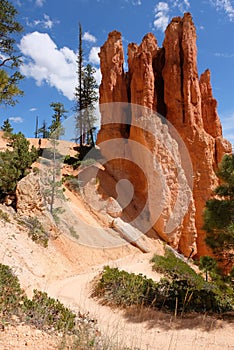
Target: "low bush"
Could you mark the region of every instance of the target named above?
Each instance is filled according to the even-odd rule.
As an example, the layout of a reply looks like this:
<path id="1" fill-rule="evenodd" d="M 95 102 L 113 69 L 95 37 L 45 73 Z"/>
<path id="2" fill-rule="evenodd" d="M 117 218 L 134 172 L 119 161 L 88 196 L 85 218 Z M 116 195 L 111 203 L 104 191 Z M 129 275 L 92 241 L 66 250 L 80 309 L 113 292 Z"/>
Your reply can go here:
<path id="1" fill-rule="evenodd" d="M 75 326 L 75 319 L 76 315 L 67 308 L 59 301 L 52 298 L 48 297 L 47 293 L 36 290 L 34 290 L 34 294 L 32 300 L 25 299 L 23 306 L 24 311 L 26 316 L 26 320 L 37 327 L 37 328 L 52 327 L 56 330 L 69 331 L 73 330 Z"/>
<path id="2" fill-rule="evenodd" d="M 13 314 L 18 315 L 21 307 L 21 305 L 24 300 L 25 295 L 23 291 L 20 286 L 18 279 L 12 272 L 10 268 L 6 265 L 0 264 L 0 315 L 2 315 L 2 318 L 7 318 L 8 316 Z"/>
<path id="3" fill-rule="evenodd" d="M 39 220 L 35 217 L 29 217 L 25 218 L 22 218 L 18 219 L 18 222 L 28 228 L 28 235 L 34 242 L 39 244 L 46 248 L 47 246 L 48 248 L 49 235 Z"/>
<path id="4" fill-rule="evenodd" d="M 109 266 L 105 266 L 100 281 L 96 285 L 92 295 L 95 296 L 102 297 L 105 302 L 110 304 L 114 304 L 119 306 L 142 305 L 154 305 L 155 301 L 155 297 L 157 290 L 157 284 L 151 279 L 147 279 L 146 276 L 141 275 L 137 275 L 133 273 L 130 274 L 125 271 L 121 271 L 117 268 L 110 268 Z"/>
<path id="5" fill-rule="evenodd" d="M 157 308 L 177 314 L 179 312 L 183 313 L 188 311 L 205 312 L 214 312 L 218 313 L 232 310 L 233 306 L 233 294 L 227 293 L 219 289 L 217 285 L 207 282 L 183 261 L 175 257 L 173 253 L 168 251 L 164 257 L 160 256 L 155 256 L 152 261 L 154 263 L 153 268 L 158 271 L 165 274 L 166 277 L 157 282 L 140 274 L 138 275 L 107 266 L 104 269 L 99 280 L 94 287 L 92 295 L 101 298 L 103 302 L 111 305 L 122 306 L 140 305 Z"/>
<path id="6" fill-rule="evenodd" d="M 8 222 L 9 223 L 10 222 L 10 218 L 8 214 L 9 213 L 4 212 L 1 208 L 0 210 L 0 220 L 5 221 L 3 222 Z"/>
<path id="7" fill-rule="evenodd" d="M 13 273 L 11 269 L 6 265 L 0 264 L 0 313 L 1 321 L 8 320 L 14 315 L 18 316 L 21 320 L 29 324 L 36 326 L 36 328 L 43 329 L 53 328 L 60 331 L 71 331 L 75 329 L 75 321 L 76 315 L 57 300 L 51 298 L 44 292 L 34 290 L 34 294 L 32 300 L 28 299 L 25 293 L 21 287 L 18 278 Z"/>

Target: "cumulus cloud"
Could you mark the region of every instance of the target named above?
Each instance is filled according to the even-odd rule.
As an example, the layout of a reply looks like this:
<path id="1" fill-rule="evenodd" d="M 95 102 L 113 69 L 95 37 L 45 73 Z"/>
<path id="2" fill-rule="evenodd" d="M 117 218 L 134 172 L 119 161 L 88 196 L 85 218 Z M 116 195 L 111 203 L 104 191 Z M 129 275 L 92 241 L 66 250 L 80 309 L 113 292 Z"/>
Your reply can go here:
<path id="1" fill-rule="evenodd" d="M 30 27 L 35 27 L 39 26 L 46 29 L 50 29 L 56 24 L 61 23 L 57 20 L 53 20 L 46 14 L 44 14 L 43 17 L 43 19 L 38 19 L 31 21 L 27 18 L 26 19 L 26 24 Z"/>
<path id="2" fill-rule="evenodd" d="M 100 51 L 100 47 L 92 47 L 92 48 L 89 55 L 89 62 L 95 65 L 99 65 L 100 63 L 100 59 L 98 55 L 98 54 Z"/>
<path id="3" fill-rule="evenodd" d="M 35 79 L 37 85 L 40 86 L 44 82 L 62 92 L 68 99 L 72 100 L 74 96 L 74 90 L 76 83 L 76 55 L 72 50 L 67 47 L 64 47 L 60 49 L 57 46 L 47 33 L 40 33 L 36 31 L 24 36 L 20 42 L 19 47 L 24 57 L 24 63 L 21 68 L 22 75 Z"/>
<path id="4" fill-rule="evenodd" d="M 102 84 L 101 83 L 102 76 L 100 68 L 96 68 L 95 70 L 94 77 L 98 85 Z"/>
<path id="5" fill-rule="evenodd" d="M 83 36 L 83 40 L 86 41 L 94 43 L 97 41 L 96 37 L 89 33 L 90 32 L 85 32 Z"/>
<path id="6" fill-rule="evenodd" d="M 177 8 L 181 13 L 183 13 L 189 9 L 190 5 L 189 1 L 187 0 L 173 0 L 175 1 L 171 1 L 173 7 Z"/>
<path id="7" fill-rule="evenodd" d="M 156 29 L 164 31 L 166 28 L 169 22 L 169 7 L 168 3 L 164 2 L 159 2 L 155 7 L 154 12 L 155 10 L 155 15 L 154 26 Z"/>
<path id="8" fill-rule="evenodd" d="M 36 0 L 35 3 L 35 5 L 39 7 L 43 7 L 43 6 L 46 1 L 47 0 Z"/>
<path id="9" fill-rule="evenodd" d="M 173 10 L 179 11 L 182 14 L 188 10 L 190 6 L 190 4 L 189 0 L 170 0 L 166 1 L 162 1 L 157 3 L 154 9 L 154 20 L 153 24 L 156 29 L 158 30 L 165 31 L 166 28 L 169 22 L 172 15 Z"/>
<path id="10" fill-rule="evenodd" d="M 8 119 L 14 123 L 22 123 L 23 122 L 23 118 L 19 117 L 11 117 Z"/>
<path id="11" fill-rule="evenodd" d="M 32 112 L 36 111 L 38 109 L 34 107 L 32 108 L 30 108 L 29 111 Z"/>
<path id="12" fill-rule="evenodd" d="M 230 21 L 234 21 L 234 8 L 230 0 L 210 0 L 210 3 L 215 7 L 217 11 L 224 11 L 227 15 L 230 20 Z"/>

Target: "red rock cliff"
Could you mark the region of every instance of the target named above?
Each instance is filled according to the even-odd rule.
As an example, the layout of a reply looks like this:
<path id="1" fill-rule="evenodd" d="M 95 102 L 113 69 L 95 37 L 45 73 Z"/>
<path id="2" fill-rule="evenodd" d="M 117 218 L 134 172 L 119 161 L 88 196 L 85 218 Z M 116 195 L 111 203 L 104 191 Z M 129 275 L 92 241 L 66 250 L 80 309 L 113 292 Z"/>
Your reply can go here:
<path id="1" fill-rule="evenodd" d="M 123 137 L 128 140 L 123 147 L 123 153 L 130 152 L 134 163 L 139 158 L 139 154 L 132 149 L 130 140 L 136 141 L 148 149 L 153 155 L 153 163 L 160 163 L 160 168 L 165 180 L 164 193 L 165 205 L 157 222 L 153 227 L 162 237 L 166 238 L 165 228 L 171 214 L 176 215 L 176 206 L 188 209 L 178 227 L 169 234 L 169 242 L 186 255 L 190 254 L 192 247 L 200 256 L 209 253 L 204 241 L 202 214 L 206 200 L 209 199 L 218 182 L 215 172 L 218 163 L 224 154 L 231 152 L 231 144 L 223 139 L 220 121 L 216 111 L 217 103 L 213 97 L 210 81 L 210 73 L 207 69 L 201 76 L 199 81 L 197 65 L 196 31 L 190 14 L 186 13 L 183 18 L 174 18 L 167 28 L 162 48 L 158 47 L 156 39 L 152 33 L 147 34 L 140 45 L 134 44 L 129 44 L 128 51 L 128 72 L 124 73 L 123 68 L 124 58 L 120 32 L 115 31 L 110 33 L 106 42 L 101 49 L 100 56 L 102 79 L 100 90 L 100 107 L 102 118 L 101 129 L 98 136 L 98 143 L 115 137 L 119 138 Z M 140 105 L 156 111 L 163 115 L 169 123 L 168 127 L 172 135 L 178 142 L 178 153 L 175 157 L 181 165 L 175 167 L 169 153 L 162 149 L 159 143 L 152 141 L 148 132 L 142 126 L 150 123 L 152 132 L 157 134 L 163 129 L 163 125 L 154 121 L 149 113 L 141 110 L 141 118 L 134 104 Z M 121 168 L 121 175 L 126 171 L 127 177 L 135 182 L 137 191 L 135 207 L 140 203 L 146 201 L 146 184 L 135 168 L 133 175 L 131 166 L 119 161 L 114 165 Z M 113 124 L 108 127 L 108 118 L 111 119 L 114 111 L 102 109 L 102 103 L 127 102 L 131 103 L 131 116 L 126 116 L 124 111 L 118 111 L 120 123 Z M 190 197 L 188 187 L 181 191 L 184 181 L 178 181 L 178 174 L 181 174 L 181 178 L 190 176 L 192 171 L 193 178 L 193 189 Z M 186 164 L 186 160 L 181 151 L 181 138 L 187 147 L 192 163 L 192 169 Z M 141 164 L 142 168 L 152 167 L 157 178 L 158 169 L 144 159 Z M 154 204 L 149 202 L 149 216 L 153 216 Z M 168 148 L 175 147 L 169 136 L 166 146 Z M 177 129 L 178 135 L 170 126 L 170 122 Z M 187 196 L 180 194 L 187 191 Z M 109 173 L 113 170 L 109 167 Z M 142 180 L 140 185 L 138 179 Z"/>

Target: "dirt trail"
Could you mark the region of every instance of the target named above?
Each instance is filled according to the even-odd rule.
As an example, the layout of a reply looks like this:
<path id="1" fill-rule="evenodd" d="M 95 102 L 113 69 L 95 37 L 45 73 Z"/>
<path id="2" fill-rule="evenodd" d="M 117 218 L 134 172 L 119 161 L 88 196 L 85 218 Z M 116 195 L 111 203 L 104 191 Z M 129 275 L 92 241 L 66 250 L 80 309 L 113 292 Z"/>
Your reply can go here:
<path id="1" fill-rule="evenodd" d="M 46 249 L 34 243 L 27 235 L 27 231 L 16 223 L 12 214 L 10 224 L 0 220 L 0 262 L 9 265 L 18 276 L 21 284 L 29 296 L 35 288 L 48 292 L 49 296 L 57 298 L 73 309 L 89 313 L 91 317 L 97 320 L 99 328 L 107 343 L 115 343 L 120 346 L 125 344 L 132 349 L 151 350 L 199 350 L 203 349 L 210 350 L 234 350 L 234 337 L 232 325 L 222 321 L 218 321 L 210 317 L 194 316 L 183 320 L 179 319 L 175 320 L 170 316 L 157 311 L 121 310 L 102 305 L 96 300 L 90 297 L 91 285 L 92 281 L 101 271 L 104 265 L 114 266 L 131 272 L 140 273 L 157 280 L 160 276 L 153 271 L 149 262 L 154 252 L 161 253 L 163 248 L 162 243 L 145 238 L 144 242 L 150 249 L 151 253 L 143 254 L 136 248 L 128 244 L 110 248 L 94 248 L 78 244 L 76 240 L 62 234 L 55 240 L 51 241 Z M 93 225 L 93 219 L 81 202 L 76 202 L 79 213 L 73 210 L 71 214 L 80 220 L 85 217 L 88 224 Z M 0 350 L 13 349 L 13 347 L 7 347 L 7 333 L 2 333 L 6 337 L 5 346 L 0 341 Z M 29 349 L 39 349 L 36 338 L 31 338 L 36 340 L 34 345 L 24 345 Z M 76 198 L 70 202 L 80 201 Z M 68 224 L 71 218 L 67 217 Z M 20 349 L 17 345 L 14 349 Z"/>
<path id="2" fill-rule="evenodd" d="M 193 350 L 210 349 L 214 350 L 227 349 L 234 350 L 234 337 L 232 325 L 224 324 L 224 321 L 218 321 L 211 317 L 207 317 L 194 315 L 189 318 L 183 319 L 178 318 L 174 319 L 170 314 L 166 315 L 158 311 L 129 309 L 127 313 L 126 310 L 113 309 L 108 306 L 102 305 L 96 300 L 90 296 L 92 283 L 93 279 L 101 272 L 103 265 L 99 265 L 91 268 L 88 272 L 56 281 L 49 286 L 48 293 L 60 299 L 74 309 L 79 310 L 84 313 L 89 311 L 91 317 L 97 320 L 101 333 L 105 335 L 106 343 L 113 342 L 120 346 L 127 346 L 132 349 L 151 350 L 162 350 L 167 349 L 182 350 Z M 153 254 L 147 254 L 138 253 L 110 262 L 109 266 L 118 267 L 129 272 L 141 273 L 158 281 L 161 276 L 152 270 L 150 260 Z"/>

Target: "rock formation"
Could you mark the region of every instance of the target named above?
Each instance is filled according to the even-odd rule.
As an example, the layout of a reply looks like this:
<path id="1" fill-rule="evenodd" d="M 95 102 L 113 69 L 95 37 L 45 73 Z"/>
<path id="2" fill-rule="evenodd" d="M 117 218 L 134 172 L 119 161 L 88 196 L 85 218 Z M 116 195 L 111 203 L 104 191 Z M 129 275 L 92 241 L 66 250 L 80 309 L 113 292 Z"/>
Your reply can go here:
<path id="1" fill-rule="evenodd" d="M 123 211 L 127 216 L 136 215 L 147 205 L 148 220 L 156 232 L 187 256 L 193 251 L 200 256 L 210 253 L 204 241 L 202 213 L 206 202 L 219 182 L 214 171 L 225 153 L 231 153 L 231 144 L 223 139 L 221 125 L 216 109 L 217 103 L 212 94 L 209 69 L 198 78 L 197 63 L 196 32 L 190 13 L 186 13 L 183 18 L 174 18 L 167 28 L 162 48 L 158 47 L 156 38 L 152 33 L 146 34 L 140 45 L 132 43 L 128 45 L 128 72 L 124 73 L 123 67 L 124 59 L 121 34 L 116 31 L 110 33 L 106 42 L 101 48 L 100 59 L 102 78 L 100 94 L 101 129 L 98 135 L 98 143 L 104 156 L 108 159 L 105 169 L 117 182 L 122 178 L 128 179 L 134 185 L 134 194 L 132 202 Z M 116 155 L 109 147 L 102 147 L 103 143 L 114 139 L 118 139 Z M 158 198 L 149 198 L 149 183 L 158 186 Z M 148 159 L 135 145 L 136 142 L 149 151 L 152 157 Z M 151 220 L 157 206 L 161 206 L 157 221 Z M 160 113 L 166 120 L 166 124 L 154 116 L 153 111 Z M 144 169 L 152 168 L 151 174 L 145 178 Z M 116 191 L 108 194 L 116 199 Z M 131 105 L 127 109 L 125 105 L 126 101 Z M 103 181 L 100 186 L 106 189 Z M 178 222 L 177 227 L 171 223 Z M 183 216 L 181 221 L 176 217 Z M 191 182 L 193 177 L 193 189 Z M 170 225 L 171 231 L 167 231 Z M 113 162 L 109 161 L 112 156 Z M 191 157 L 191 168 L 189 163 Z"/>
<path id="2" fill-rule="evenodd" d="M 25 177 L 20 180 L 17 185 L 16 192 L 16 209 L 19 214 L 27 217 L 34 216 L 40 216 L 44 214 L 46 210 L 43 199 L 41 193 L 41 189 L 39 179 L 39 175 L 33 174 L 35 173 L 30 173 Z"/>

